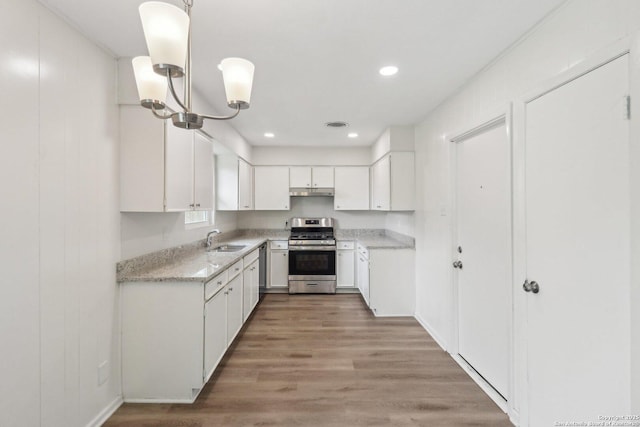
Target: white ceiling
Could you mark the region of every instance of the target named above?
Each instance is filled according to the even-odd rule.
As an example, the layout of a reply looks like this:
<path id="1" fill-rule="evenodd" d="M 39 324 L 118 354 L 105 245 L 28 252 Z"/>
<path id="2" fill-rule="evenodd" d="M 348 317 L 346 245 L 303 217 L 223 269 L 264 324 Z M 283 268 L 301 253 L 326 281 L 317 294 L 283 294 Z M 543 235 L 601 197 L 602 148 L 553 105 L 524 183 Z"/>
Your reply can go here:
<path id="1" fill-rule="evenodd" d="M 339 146 L 371 145 L 387 126 L 417 123 L 472 76 L 564 0 L 193 0 L 193 78 L 195 87 L 218 111 L 201 113 L 228 114 L 221 75 L 216 66 L 224 57 L 237 56 L 251 60 L 256 67 L 251 106 L 229 123 L 253 145 Z M 40 0 L 46 5 L 65 17 L 91 39 L 119 56 L 133 56 L 147 54 L 137 8 L 143 0 Z M 395 77 L 381 77 L 377 69 L 391 63 L 401 68 Z M 351 125 L 345 129 L 326 129 L 324 122 L 347 121 Z M 347 132 L 357 132 L 360 136 L 355 140 L 346 137 Z M 276 138 L 268 139 L 262 135 L 266 132 L 275 132 Z M 174 5 L 181 6 L 182 0 L 170 0 Z"/>

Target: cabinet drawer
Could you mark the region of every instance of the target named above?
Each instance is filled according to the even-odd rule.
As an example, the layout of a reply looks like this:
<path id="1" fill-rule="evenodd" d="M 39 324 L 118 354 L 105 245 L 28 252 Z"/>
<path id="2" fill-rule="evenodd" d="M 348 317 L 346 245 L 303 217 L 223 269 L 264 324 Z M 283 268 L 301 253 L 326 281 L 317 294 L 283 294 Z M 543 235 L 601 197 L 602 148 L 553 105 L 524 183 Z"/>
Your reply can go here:
<path id="1" fill-rule="evenodd" d="M 338 241 L 337 244 L 337 249 L 354 249 L 354 248 L 355 245 L 353 241 Z"/>
<path id="2" fill-rule="evenodd" d="M 271 241 L 270 244 L 270 249 L 288 249 L 288 241 Z"/>
<path id="3" fill-rule="evenodd" d="M 205 288 L 205 300 L 209 300 L 216 292 L 220 288 L 227 284 L 229 278 L 228 275 L 228 270 L 225 270 L 217 276 L 213 278 L 213 279 L 206 283 Z"/>
<path id="4" fill-rule="evenodd" d="M 249 254 L 245 256 L 244 255 L 243 261 L 244 259 L 244 266 L 246 267 L 248 266 L 259 257 L 259 249 L 256 249 Z"/>
<path id="5" fill-rule="evenodd" d="M 241 259 L 235 263 L 227 270 L 229 275 L 229 280 L 233 279 L 236 276 L 242 272 L 243 266 L 243 260 Z"/>

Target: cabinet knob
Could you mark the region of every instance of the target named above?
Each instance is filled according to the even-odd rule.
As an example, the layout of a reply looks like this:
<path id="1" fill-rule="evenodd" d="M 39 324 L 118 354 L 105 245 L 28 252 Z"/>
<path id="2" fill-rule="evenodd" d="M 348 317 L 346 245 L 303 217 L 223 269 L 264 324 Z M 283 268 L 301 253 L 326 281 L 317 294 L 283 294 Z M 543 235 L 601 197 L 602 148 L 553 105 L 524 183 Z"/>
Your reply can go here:
<path id="1" fill-rule="evenodd" d="M 194 208 L 196 206 L 194 204 L 190 204 L 189 206 L 190 208 Z"/>
<path id="2" fill-rule="evenodd" d="M 218 281 L 217 284 L 220 285 L 222 284 L 222 281 Z"/>
<path id="3" fill-rule="evenodd" d="M 288 209 L 288 205 L 285 205 L 284 208 L 287 209 Z"/>
<path id="4" fill-rule="evenodd" d="M 286 253 L 282 253 L 284 254 L 282 255 L 286 257 L 288 255 Z"/>
<path id="5" fill-rule="evenodd" d="M 337 205 L 336 208 L 339 209 L 340 207 L 341 206 Z"/>
<path id="6" fill-rule="evenodd" d="M 198 204 L 196 204 L 196 207 L 200 207 L 201 206 L 198 202 Z"/>
<path id="7" fill-rule="evenodd" d="M 233 291 L 233 288 L 229 288 L 229 292 Z"/>
<path id="8" fill-rule="evenodd" d="M 247 205 L 245 205 L 244 208 L 249 208 L 249 206 Z"/>

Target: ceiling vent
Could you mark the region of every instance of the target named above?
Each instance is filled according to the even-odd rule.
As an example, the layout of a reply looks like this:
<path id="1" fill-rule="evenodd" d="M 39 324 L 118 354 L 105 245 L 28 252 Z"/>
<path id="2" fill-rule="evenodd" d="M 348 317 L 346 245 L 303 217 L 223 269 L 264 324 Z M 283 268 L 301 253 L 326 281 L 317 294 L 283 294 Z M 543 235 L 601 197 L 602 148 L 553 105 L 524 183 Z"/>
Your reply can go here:
<path id="1" fill-rule="evenodd" d="M 329 122 L 325 123 L 326 126 L 332 128 L 338 128 L 347 127 L 348 125 L 348 123 L 340 121 L 336 121 L 332 122 Z"/>

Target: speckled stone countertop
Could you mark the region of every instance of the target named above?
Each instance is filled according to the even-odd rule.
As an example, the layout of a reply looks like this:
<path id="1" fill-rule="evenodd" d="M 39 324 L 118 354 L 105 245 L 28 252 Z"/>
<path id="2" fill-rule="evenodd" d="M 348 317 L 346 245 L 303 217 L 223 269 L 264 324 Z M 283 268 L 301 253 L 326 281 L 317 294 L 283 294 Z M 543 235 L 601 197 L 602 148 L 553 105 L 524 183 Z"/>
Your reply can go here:
<path id="1" fill-rule="evenodd" d="M 289 230 L 270 230 L 242 230 L 222 234 L 213 240 L 213 247 L 224 244 L 233 245 L 245 245 L 241 251 L 225 253 L 206 251 L 204 245 L 204 240 L 181 246 L 162 250 L 121 262 L 117 264 L 117 279 L 118 283 L 131 282 L 195 282 L 206 283 L 257 248 L 263 243 L 269 240 L 288 240 Z M 336 236 L 337 240 L 353 240 L 370 249 L 409 249 L 414 248 L 414 238 L 386 230 L 357 229 L 359 230 L 336 230 Z"/>

